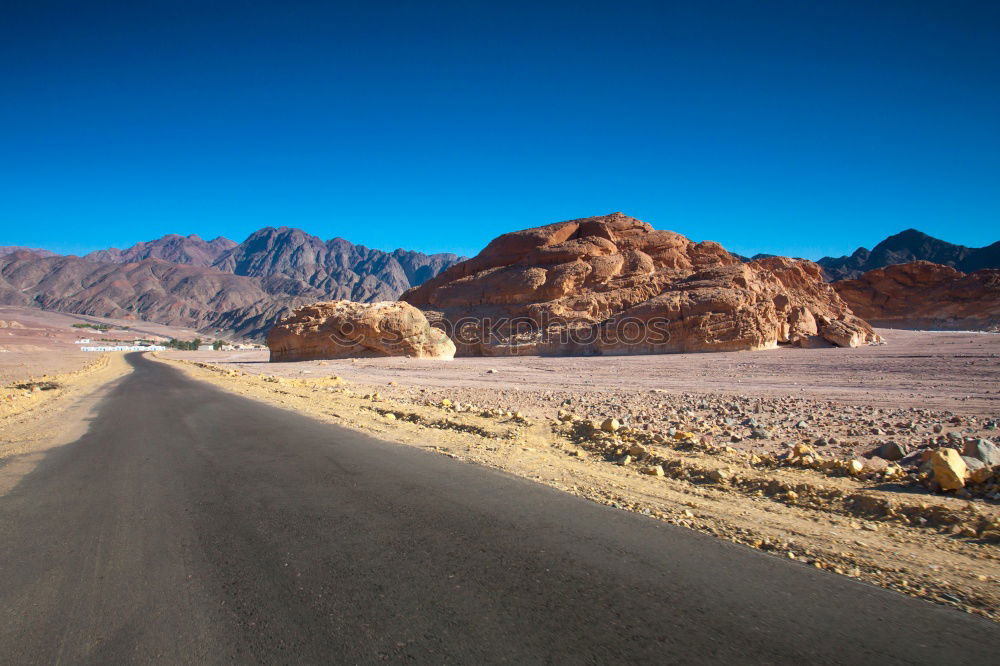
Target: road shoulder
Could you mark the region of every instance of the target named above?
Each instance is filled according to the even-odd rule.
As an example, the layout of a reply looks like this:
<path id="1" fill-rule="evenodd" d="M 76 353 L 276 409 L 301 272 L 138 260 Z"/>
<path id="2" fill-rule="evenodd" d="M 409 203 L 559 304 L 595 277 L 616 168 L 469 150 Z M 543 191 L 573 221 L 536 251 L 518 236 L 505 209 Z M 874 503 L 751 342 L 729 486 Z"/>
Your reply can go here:
<path id="1" fill-rule="evenodd" d="M 40 380 L 18 383 L 3 388 L 4 400 L 0 412 L 0 495 L 6 494 L 26 475 L 31 472 L 49 450 L 75 441 L 87 431 L 89 417 L 93 415 L 100 400 L 116 381 L 132 371 L 122 354 L 106 354 L 96 358 L 90 364 L 78 371 L 48 376 Z"/>

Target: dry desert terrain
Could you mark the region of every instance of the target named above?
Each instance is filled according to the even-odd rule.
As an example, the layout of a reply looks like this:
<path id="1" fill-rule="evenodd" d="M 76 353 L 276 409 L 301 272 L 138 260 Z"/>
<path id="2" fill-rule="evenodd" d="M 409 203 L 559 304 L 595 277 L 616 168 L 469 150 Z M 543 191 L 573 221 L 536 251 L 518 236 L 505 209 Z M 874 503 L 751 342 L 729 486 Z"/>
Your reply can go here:
<path id="1" fill-rule="evenodd" d="M 129 344 L 135 337 L 192 339 L 199 336 L 194 330 L 166 326 L 148 322 L 63 313 L 16 306 L 0 306 L 0 387 L 50 375 L 58 375 L 79 370 L 95 360 L 95 353 L 81 351 L 75 340 L 92 338 L 94 345 L 111 344 L 114 339 Z M 110 329 L 103 332 L 89 328 L 74 328 L 74 324 L 108 325 Z"/>
<path id="2" fill-rule="evenodd" d="M 876 454 L 888 441 L 902 445 L 910 459 L 950 438 L 995 438 L 1000 415 L 1000 334 L 879 330 L 887 344 L 853 349 L 782 349 L 754 352 L 646 356 L 461 358 L 449 361 L 392 358 L 269 363 L 266 352 L 161 352 L 155 356 L 195 377 L 239 394 L 392 441 L 524 477 L 600 503 L 697 530 L 799 562 L 1000 620 L 1000 498 L 994 490 L 961 496 L 931 492 Z M 92 319 L 18 308 L 4 308 L 0 362 L 5 399 L 2 414 L 0 493 L 7 490 L 35 466 L 47 449 L 78 437 L 106 387 L 130 370 L 122 355 L 83 354 L 72 341 L 82 333 L 71 324 Z M 181 337 L 187 332 L 169 328 L 107 321 L 131 329 L 121 334 Z M 843 460 L 863 462 L 862 473 L 844 473 Z M 53 382 L 55 389 L 37 390 L 33 382 Z"/>
<path id="3" fill-rule="evenodd" d="M 618 417 L 652 429 L 672 422 L 670 410 L 655 406 L 669 397 L 699 396 L 724 400 L 730 396 L 773 403 L 786 417 L 810 415 L 816 403 L 863 408 L 863 412 L 905 412 L 913 408 L 937 411 L 942 419 L 958 414 L 1000 420 L 1000 334 L 968 332 L 927 332 L 879 329 L 887 344 L 850 349 L 784 349 L 722 353 L 583 357 L 496 357 L 458 358 L 450 361 L 390 358 L 269 363 L 267 352 L 169 352 L 168 357 L 218 364 L 252 374 L 291 378 L 337 376 L 354 385 L 376 389 L 386 396 L 411 399 L 417 396 L 500 407 L 532 416 L 551 416 L 564 400 L 572 400 L 573 411 L 590 418 Z M 849 438 L 862 446 L 878 435 L 862 435 Z M 688 410 L 708 417 L 712 408 L 698 408 L 697 401 Z M 851 411 L 844 417 L 848 426 L 860 417 Z M 747 447 L 750 442 L 732 442 Z"/>
<path id="4" fill-rule="evenodd" d="M 953 439 L 995 438 L 1000 416 L 1000 335 L 879 330 L 888 344 L 854 349 L 782 349 L 756 352 L 579 358 L 499 357 L 438 361 L 394 358 L 268 363 L 266 352 L 167 352 L 156 355 L 198 378 L 245 396 L 470 463 L 492 467 L 608 505 L 705 532 L 816 567 L 1000 620 L 1000 494 L 932 493 L 917 480 L 917 474 L 873 454 L 889 441 L 900 444 L 909 456 L 900 463 L 912 471 L 920 454 Z M 849 472 L 850 459 L 864 469 Z"/>

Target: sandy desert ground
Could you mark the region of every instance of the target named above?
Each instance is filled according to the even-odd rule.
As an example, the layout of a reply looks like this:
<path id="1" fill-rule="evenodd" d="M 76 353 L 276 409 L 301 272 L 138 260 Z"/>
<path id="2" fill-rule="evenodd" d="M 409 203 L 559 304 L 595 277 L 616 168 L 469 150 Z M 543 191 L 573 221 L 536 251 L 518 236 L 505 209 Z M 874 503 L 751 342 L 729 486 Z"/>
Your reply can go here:
<path id="1" fill-rule="evenodd" d="M 985 422 L 1000 421 L 1000 334 L 927 332 L 880 329 L 888 344 L 854 349 L 784 349 L 734 353 L 552 358 L 532 357 L 461 358 L 450 361 L 393 358 L 267 363 L 267 352 L 171 352 L 169 357 L 220 364 L 243 372 L 289 378 L 339 376 L 351 384 L 376 390 L 387 398 L 449 400 L 522 412 L 530 417 L 553 416 L 557 407 L 568 407 L 582 417 L 596 419 L 611 417 L 652 431 L 678 425 L 678 410 L 687 412 L 693 421 L 729 416 L 728 397 L 755 401 L 756 410 L 770 411 L 772 438 L 729 442 L 733 447 L 762 452 L 781 438 L 780 422 L 791 421 L 793 425 L 819 412 L 830 411 L 839 431 L 835 433 L 820 424 L 793 430 L 794 440 L 815 431 L 816 438 L 843 435 L 834 447 L 847 452 L 866 451 L 871 445 L 896 435 L 895 428 L 873 425 L 855 435 L 846 435 L 862 421 L 911 421 L 912 409 L 929 410 L 927 416 L 944 422 L 959 414 Z"/>
<path id="2" fill-rule="evenodd" d="M 267 363 L 267 351 L 200 353 L 185 358 L 231 363 L 245 371 L 292 377 L 301 373 L 338 374 L 352 382 L 382 385 L 389 381 L 427 388 L 516 389 L 529 390 L 615 391 L 620 392 L 653 390 L 737 393 L 746 395 L 806 397 L 869 405 L 934 407 L 975 413 L 1000 412 L 1000 334 L 969 332 L 930 332 L 878 329 L 887 344 L 853 349 L 784 349 L 724 353 L 550 358 L 522 357 L 459 358 L 451 361 L 388 358 L 280 363 Z"/>

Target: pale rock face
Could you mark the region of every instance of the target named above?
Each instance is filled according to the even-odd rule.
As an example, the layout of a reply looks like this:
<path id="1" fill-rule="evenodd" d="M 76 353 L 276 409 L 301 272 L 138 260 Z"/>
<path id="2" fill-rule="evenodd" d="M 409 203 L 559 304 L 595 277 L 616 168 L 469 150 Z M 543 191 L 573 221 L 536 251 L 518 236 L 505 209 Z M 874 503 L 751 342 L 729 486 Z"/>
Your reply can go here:
<path id="1" fill-rule="evenodd" d="M 855 315 L 822 278 L 819 267 L 810 262 L 777 257 L 743 263 L 714 242 L 695 243 L 674 232 L 654 230 L 650 225 L 620 213 L 574 220 L 506 234 L 495 239 L 475 258 L 456 264 L 423 285 L 406 292 L 400 299 L 421 308 L 433 322 L 441 322 L 456 342 L 459 355 L 550 354 L 623 354 L 752 350 L 773 348 L 780 344 L 857 346 L 879 340 L 870 326 Z"/>
<path id="2" fill-rule="evenodd" d="M 267 338 L 271 361 L 289 361 L 386 356 L 449 359 L 455 356 L 455 345 L 442 331 L 431 327 L 423 313 L 407 303 L 386 301 L 367 304 L 344 301 L 319 302 L 299 308 L 288 318 L 281 321 L 269 331 Z"/>
<path id="3" fill-rule="evenodd" d="M 856 347 L 865 343 L 865 333 L 857 327 L 846 324 L 842 321 L 832 321 L 825 326 L 822 334 L 825 339 L 835 345 L 841 347 Z"/>

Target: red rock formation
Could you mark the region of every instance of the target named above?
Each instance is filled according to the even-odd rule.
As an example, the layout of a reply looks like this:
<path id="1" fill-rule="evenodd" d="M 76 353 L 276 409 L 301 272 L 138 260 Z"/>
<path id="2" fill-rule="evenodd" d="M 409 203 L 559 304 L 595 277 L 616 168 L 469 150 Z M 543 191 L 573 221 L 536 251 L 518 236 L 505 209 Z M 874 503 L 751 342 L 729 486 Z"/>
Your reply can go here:
<path id="1" fill-rule="evenodd" d="M 858 279 L 838 281 L 832 284 L 841 298 L 860 316 L 880 326 L 908 328 L 996 330 L 1000 325 L 1000 269 L 986 269 L 967 274 L 950 267 L 925 261 L 917 261 L 868 271 Z"/>
<path id="2" fill-rule="evenodd" d="M 442 331 L 431 327 L 423 313 L 417 308 L 403 302 L 381 302 L 365 304 L 348 301 L 332 301 L 316 303 L 296 309 L 291 317 L 281 321 L 269 331 L 267 338 L 271 361 L 291 361 L 382 356 L 397 356 L 450 359 L 455 356 L 455 346 Z"/>
<path id="3" fill-rule="evenodd" d="M 763 349 L 782 343 L 809 345 L 827 342 L 848 347 L 877 340 L 870 326 L 853 315 L 828 284 L 823 283 L 818 265 L 779 257 L 742 263 L 715 242 L 695 243 L 674 232 L 654 230 L 650 225 L 620 213 L 604 216 L 573 220 L 506 234 L 495 239 L 475 258 L 456 264 L 418 288 L 407 291 L 400 299 L 422 308 L 456 340 L 459 355 L 530 354 L 653 353 Z"/>

